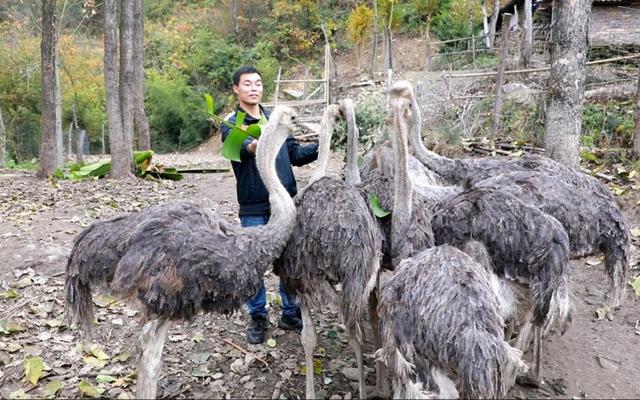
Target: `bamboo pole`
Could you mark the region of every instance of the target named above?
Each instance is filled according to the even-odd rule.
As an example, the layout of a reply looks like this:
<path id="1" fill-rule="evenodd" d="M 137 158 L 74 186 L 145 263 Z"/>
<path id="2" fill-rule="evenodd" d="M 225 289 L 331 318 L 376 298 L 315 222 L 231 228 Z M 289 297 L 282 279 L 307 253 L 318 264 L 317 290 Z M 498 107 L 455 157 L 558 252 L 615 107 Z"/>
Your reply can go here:
<path id="1" fill-rule="evenodd" d="M 594 65 L 603 64 L 613 62 L 626 60 L 631 59 L 640 58 L 640 53 L 632 55 L 616 57 L 607 59 L 592 61 L 586 63 L 587 66 Z M 488 72 L 477 73 L 455 74 L 448 74 L 448 78 L 459 78 L 482 77 L 491 76 L 496 75 L 497 71 L 492 71 Z M 505 75 L 524 73 L 529 73 L 544 72 L 550 70 L 550 66 L 543 67 L 524 69 L 505 71 Z"/>

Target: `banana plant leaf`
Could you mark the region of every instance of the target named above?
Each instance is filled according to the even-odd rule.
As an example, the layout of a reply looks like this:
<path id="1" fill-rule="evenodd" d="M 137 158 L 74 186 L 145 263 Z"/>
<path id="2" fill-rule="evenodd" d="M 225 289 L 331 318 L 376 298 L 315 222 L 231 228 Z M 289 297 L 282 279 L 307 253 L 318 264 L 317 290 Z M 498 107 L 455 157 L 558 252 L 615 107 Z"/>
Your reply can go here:
<path id="1" fill-rule="evenodd" d="M 379 218 L 383 218 L 389 215 L 390 213 L 391 212 L 385 210 L 381 207 L 379 199 L 377 195 L 373 194 L 371 194 L 369 198 L 369 202 L 375 216 Z"/>

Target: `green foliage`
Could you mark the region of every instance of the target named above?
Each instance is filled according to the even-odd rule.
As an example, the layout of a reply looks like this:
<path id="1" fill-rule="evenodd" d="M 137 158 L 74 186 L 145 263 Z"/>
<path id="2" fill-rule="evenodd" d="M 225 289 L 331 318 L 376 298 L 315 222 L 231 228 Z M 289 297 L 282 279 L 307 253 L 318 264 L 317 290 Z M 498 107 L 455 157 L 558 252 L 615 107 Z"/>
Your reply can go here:
<path id="1" fill-rule="evenodd" d="M 369 97 L 356 104 L 355 111 L 356 123 L 359 129 L 361 150 L 366 152 L 377 143 L 387 140 L 389 135 L 386 124 L 386 110 L 383 102 L 373 97 Z M 336 147 L 345 147 L 347 142 L 347 130 L 345 125 L 341 120 L 336 124 L 336 128 L 332 137 L 332 144 Z"/>
<path id="2" fill-rule="evenodd" d="M 269 20 L 264 20 L 266 29 L 264 39 L 270 39 L 278 59 L 292 59 L 297 61 L 301 58 L 320 54 L 321 46 L 315 46 L 322 43 L 322 32 L 320 28 L 321 19 L 317 2 L 310 0 L 281 0 L 274 3 Z"/>
<path id="3" fill-rule="evenodd" d="M 471 20 L 471 27 L 474 31 L 478 29 L 482 21 L 482 12 L 480 2 L 471 0 L 442 0 L 437 12 L 433 20 L 433 29 L 440 40 L 446 40 L 463 37 L 467 37 L 471 36 L 470 25 Z"/>
<path id="4" fill-rule="evenodd" d="M 160 152 L 167 151 L 184 150 L 199 144 L 209 131 L 209 125 L 203 98 L 188 85 L 186 76 L 175 70 L 168 73 L 160 73 L 153 71 L 149 71 L 146 84 L 145 105 L 148 111 L 152 137 L 152 148 Z"/>
<path id="5" fill-rule="evenodd" d="M 613 100 L 602 103 L 586 103 L 583 109 L 583 119 L 581 141 L 582 146 L 595 147 L 605 147 L 612 146 L 626 148 L 631 148 L 634 128 L 635 104 L 631 101 L 617 101 Z"/>

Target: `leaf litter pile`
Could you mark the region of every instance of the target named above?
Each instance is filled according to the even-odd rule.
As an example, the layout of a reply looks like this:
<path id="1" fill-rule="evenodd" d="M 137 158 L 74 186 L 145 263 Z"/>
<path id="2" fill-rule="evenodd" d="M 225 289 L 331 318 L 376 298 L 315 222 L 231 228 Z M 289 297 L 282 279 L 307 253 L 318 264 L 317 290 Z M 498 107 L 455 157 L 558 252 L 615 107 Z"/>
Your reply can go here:
<path id="1" fill-rule="evenodd" d="M 237 224 L 233 174 L 189 175 L 181 182 L 133 180 L 117 182 L 106 179 L 76 181 L 62 180 L 40 181 L 30 173 L 0 171 L 0 278 L 0 396 L 4 398 L 74 398 L 79 397 L 134 398 L 141 315 L 134 306 L 94 290 L 95 323 L 93 333 L 82 342 L 77 332 L 66 326 L 64 318 L 64 269 L 73 238 L 90 223 L 173 200 L 189 200 L 200 204 L 232 223 Z M 271 326 L 267 342 L 260 345 L 247 345 L 244 334 L 247 318 L 245 311 L 227 318 L 213 314 L 201 315 L 191 321 L 172 324 L 165 346 L 158 395 L 164 397 L 195 398 L 304 398 L 304 357 L 298 334 L 274 328 L 282 306 L 277 291 L 277 279 L 268 273 L 267 284 Z M 635 248 L 636 264 L 630 275 L 628 305 L 622 313 L 602 308 L 606 281 L 603 277 L 601 257 L 589 257 L 576 267 L 589 272 L 588 280 L 577 274 L 575 281 L 576 315 L 572 326 L 565 336 L 548 342 L 544 369 L 548 372 L 547 386 L 539 389 L 517 387 L 509 394 L 518 398 L 554 397 L 559 395 L 596 397 L 611 394 L 640 395 L 640 385 L 635 382 L 640 366 L 629 365 L 640 341 L 640 306 L 636 296 L 640 297 L 640 281 Z M 318 340 L 314 361 L 318 398 L 347 399 L 357 393 L 357 369 L 344 329 L 334 309 L 313 312 Z M 640 214 L 633 212 L 639 197 L 627 197 L 632 239 L 636 246 L 640 245 Z M 372 345 L 368 342 L 364 350 L 368 385 L 374 384 Z M 605 376 L 620 377 L 609 391 L 598 391 L 594 388 L 604 384 Z M 561 364 L 567 357 L 584 369 L 580 377 L 575 374 L 575 364 Z M 581 348 L 568 356 L 567 343 L 577 343 Z M 627 381 L 639 390 L 619 389 Z M 590 350 L 579 343 L 592 343 Z M 631 185 L 626 192 L 637 193 Z M 585 382 L 593 385 L 584 389 Z"/>

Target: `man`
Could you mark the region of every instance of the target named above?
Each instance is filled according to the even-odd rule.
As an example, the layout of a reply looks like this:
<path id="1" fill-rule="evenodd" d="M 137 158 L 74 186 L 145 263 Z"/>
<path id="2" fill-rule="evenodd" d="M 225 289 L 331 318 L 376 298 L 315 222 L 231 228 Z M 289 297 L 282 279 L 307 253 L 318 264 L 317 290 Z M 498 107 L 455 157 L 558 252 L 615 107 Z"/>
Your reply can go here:
<path id="1" fill-rule="evenodd" d="M 237 196 L 239 204 L 239 217 L 242 227 L 263 225 L 268 222 L 270 215 L 269 196 L 257 169 L 255 157 L 258 139 L 248 138 L 244 141 L 240 154 L 241 162 L 231 162 L 237 182 Z M 261 76 L 254 67 L 246 66 L 237 70 L 233 76 L 233 88 L 238 100 L 236 110 L 227 116 L 226 120 L 235 125 L 237 113 L 241 111 L 246 113 L 244 121 L 245 126 L 255 124 L 264 125 L 271 114 L 260 104 L 263 90 Z M 297 192 L 296 182 L 291 166 L 303 166 L 317 159 L 317 145 L 300 146 L 294 138 L 290 137 L 279 151 L 276 160 L 276 170 L 283 185 L 293 198 Z M 263 342 L 268 324 L 264 283 L 256 296 L 247 303 L 251 320 L 247 328 L 247 341 L 254 344 Z M 299 307 L 286 293 L 281 281 L 279 289 L 283 304 L 283 314 L 277 323 L 280 328 L 291 330 L 301 330 L 302 326 Z M 223 142 L 232 129 L 223 124 L 221 130 Z"/>

